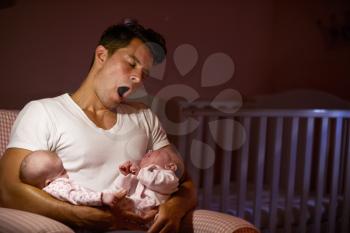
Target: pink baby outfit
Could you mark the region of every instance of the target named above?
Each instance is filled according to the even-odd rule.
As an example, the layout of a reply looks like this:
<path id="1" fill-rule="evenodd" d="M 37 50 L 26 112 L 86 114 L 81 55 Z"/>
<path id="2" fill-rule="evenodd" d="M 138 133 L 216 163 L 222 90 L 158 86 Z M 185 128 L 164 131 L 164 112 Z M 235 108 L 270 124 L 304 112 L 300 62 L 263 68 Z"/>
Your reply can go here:
<path id="1" fill-rule="evenodd" d="M 58 178 L 42 189 L 56 198 L 63 201 L 67 201 L 73 204 L 77 205 L 98 206 L 102 206 L 102 192 L 96 192 L 83 187 L 70 180 L 67 178 Z"/>
<path id="2" fill-rule="evenodd" d="M 150 165 L 144 168 L 141 168 L 137 176 L 132 174 L 128 174 L 127 176 L 120 174 L 115 181 L 113 188 L 117 191 L 124 189 L 128 192 L 127 196 L 134 201 L 135 209 L 141 211 L 153 208 L 165 202 L 169 198 L 171 194 L 178 190 L 179 180 L 173 171 L 171 170 L 164 169 L 157 165 Z"/>

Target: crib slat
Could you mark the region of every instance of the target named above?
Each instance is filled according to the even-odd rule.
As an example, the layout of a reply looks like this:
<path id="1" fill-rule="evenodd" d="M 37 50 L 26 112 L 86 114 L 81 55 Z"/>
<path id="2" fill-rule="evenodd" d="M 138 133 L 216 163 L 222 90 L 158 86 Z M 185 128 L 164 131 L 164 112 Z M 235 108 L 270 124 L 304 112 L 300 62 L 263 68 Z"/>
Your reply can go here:
<path id="1" fill-rule="evenodd" d="M 332 174 L 331 193 L 330 207 L 329 214 L 329 225 L 328 232 L 331 233 L 336 232 L 335 229 L 336 212 L 338 203 L 337 204 L 338 194 L 338 188 L 339 175 L 340 163 L 341 151 L 340 153 L 341 145 L 341 141 L 343 123 L 343 119 L 341 118 L 337 118 L 336 121 L 336 129 L 334 139 L 335 147 L 334 145 L 333 160 Z"/>
<path id="2" fill-rule="evenodd" d="M 244 117 L 243 120 L 243 125 L 246 132 L 246 140 L 242 148 L 239 153 L 239 162 L 240 166 L 239 168 L 238 185 L 239 189 L 238 194 L 238 216 L 242 218 L 244 217 L 245 210 L 245 206 L 247 191 L 248 166 L 250 138 L 251 122 L 251 118 L 249 117 Z"/>
<path id="3" fill-rule="evenodd" d="M 306 134 L 306 144 L 304 160 L 304 164 L 302 172 L 303 172 L 302 176 L 303 178 L 301 194 L 301 209 L 300 213 L 301 213 L 299 220 L 300 229 L 300 233 L 306 233 L 307 214 L 307 201 L 309 193 L 310 188 L 310 184 L 312 157 L 313 142 L 314 132 L 314 118 L 311 117 L 307 119 Z"/>
<path id="4" fill-rule="evenodd" d="M 321 223 L 322 207 L 322 203 L 324 188 L 326 172 L 326 162 L 328 138 L 328 133 L 329 119 L 325 117 L 322 120 L 321 133 L 320 148 L 318 165 L 317 184 L 316 202 L 314 220 L 314 228 L 312 232 L 317 233 L 321 232 L 321 226 L 320 228 Z"/>
<path id="5" fill-rule="evenodd" d="M 277 221 L 277 207 L 279 196 L 280 169 L 280 165 L 282 150 L 282 143 L 283 123 L 283 119 L 282 117 L 278 117 L 276 121 L 276 125 L 274 129 L 274 137 L 273 158 L 272 173 L 271 180 L 272 178 L 271 185 L 271 192 L 270 215 L 270 219 L 269 225 L 270 231 L 271 233 L 275 233 L 276 229 Z"/>
<path id="6" fill-rule="evenodd" d="M 208 168 L 204 170 L 203 183 L 203 201 L 202 206 L 206 209 L 212 209 L 211 205 L 212 201 L 213 182 L 214 174 L 214 164 Z M 205 132 L 204 139 L 207 144 L 212 148 L 214 149 L 215 147 L 215 143 L 212 138 L 210 134 L 210 132 L 207 127 L 207 129 Z M 207 150 L 204 150 L 202 154 L 203 154 L 203 161 L 205 165 L 209 162 L 207 161 L 206 161 L 210 155 L 207 153 L 211 153 Z M 205 120 L 205 125 L 209 125 L 208 123 L 216 120 L 216 117 L 207 117 Z"/>
<path id="7" fill-rule="evenodd" d="M 262 199 L 263 189 L 264 166 L 266 152 L 265 154 L 266 146 L 266 135 L 267 121 L 267 117 L 261 117 L 259 123 L 259 131 L 258 148 L 258 152 L 255 171 L 256 171 L 255 183 L 256 187 L 254 205 L 254 215 L 253 219 L 254 225 L 258 228 L 260 228 Z"/>
<path id="8" fill-rule="evenodd" d="M 189 174 L 190 174 L 194 184 L 197 187 L 199 187 L 200 175 L 200 169 L 196 166 L 193 163 L 191 157 L 187 162 L 187 166 L 189 169 Z M 198 116 L 197 119 L 199 123 L 198 129 L 190 140 L 190 142 L 193 142 L 192 138 L 193 139 L 194 138 L 198 140 L 203 141 L 203 135 L 204 121 L 204 117 L 202 116 Z M 202 148 L 201 146 L 195 147 L 196 144 L 192 144 L 191 146 L 191 150 L 190 152 L 194 151 L 197 155 L 197 156 L 202 154 Z M 192 156 L 194 155 L 189 155 Z"/>
<path id="9" fill-rule="evenodd" d="M 230 206 L 229 198 L 230 192 L 230 179 L 231 169 L 232 159 L 232 155 L 230 151 L 225 151 L 223 155 L 222 165 L 221 178 L 221 191 L 220 210 L 225 213 L 226 213 L 228 209 L 233 206 Z"/>
<path id="10" fill-rule="evenodd" d="M 289 155 L 288 169 L 287 180 L 286 206 L 285 215 L 285 223 L 286 233 L 291 233 L 291 226 L 293 217 L 292 217 L 294 193 L 295 182 L 296 162 L 297 148 L 298 140 L 299 122 L 299 118 L 295 117 L 293 117 L 292 122 L 291 135 L 291 139 Z"/>
<path id="11" fill-rule="evenodd" d="M 230 184 L 232 157 L 232 152 L 230 151 L 224 151 L 222 162 L 221 181 L 221 194 L 220 207 L 221 211 L 225 213 L 231 206 L 229 206 Z M 218 127 L 219 127 L 219 132 L 223 132 L 218 135 L 219 140 L 221 140 L 225 146 L 227 145 L 231 145 L 232 143 L 231 139 L 232 137 L 226 129 L 225 124 L 221 122 Z"/>
<path id="12" fill-rule="evenodd" d="M 186 162 L 190 159 L 189 156 L 186 156 L 189 154 L 187 150 L 188 146 L 187 143 L 189 134 L 185 132 L 187 131 L 186 130 L 189 126 L 188 127 L 189 123 L 187 120 L 184 124 L 180 124 L 180 126 L 178 129 L 178 136 L 177 147 L 181 156 L 182 156 L 184 162 L 186 165 Z M 181 123 L 184 119 L 183 115 L 181 113 L 180 118 L 181 116 L 180 121 Z"/>
<path id="13" fill-rule="evenodd" d="M 346 162 L 344 184 L 345 185 L 344 190 L 344 197 L 343 204 L 342 219 L 341 232 L 343 233 L 347 233 L 350 231 L 349 227 L 350 215 L 350 208 L 346 208 L 350 206 L 350 157 L 350 125 L 348 121 L 347 133 L 346 136 L 347 140 L 346 141 L 347 145 Z"/>

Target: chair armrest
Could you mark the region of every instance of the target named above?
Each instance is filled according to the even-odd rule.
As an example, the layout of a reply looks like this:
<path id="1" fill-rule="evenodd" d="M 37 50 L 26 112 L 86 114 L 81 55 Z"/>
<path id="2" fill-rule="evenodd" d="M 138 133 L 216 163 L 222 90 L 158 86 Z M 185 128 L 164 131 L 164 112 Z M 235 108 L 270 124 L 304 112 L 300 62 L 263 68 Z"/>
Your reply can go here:
<path id="1" fill-rule="evenodd" d="M 5 232 L 28 233 L 32 233 L 36 232 L 45 233 L 75 233 L 72 229 L 65 225 L 55 220 L 36 214 L 24 211 L 12 209 L 4 208 L 0 208 L 0 232 Z"/>
<path id="2" fill-rule="evenodd" d="M 183 219 L 180 232 L 187 233 L 191 232 L 196 233 L 255 233 L 259 232 L 253 225 L 242 219 L 229 215 L 217 212 L 206 210 L 196 210 L 189 213 Z M 47 217 L 24 211 L 5 208 L 0 208 L 0 232 L 5 232 L 28 233 L 32 232 L 51 233 L 75 233 L 72 229 L 61 223 Z"/>
<path id="3" fill-rule="evenodd" d="M 235 217 L 230 215 L 208 210 L 195 210 L 195 211 L 188 213 L 184 218 L 182 222 L 180 232 L 184 232 L 203 233 L 203 232 L 210 233 L 257 233 L 259 232 L 253 225 L 246 221 L 240 218 Z"/>

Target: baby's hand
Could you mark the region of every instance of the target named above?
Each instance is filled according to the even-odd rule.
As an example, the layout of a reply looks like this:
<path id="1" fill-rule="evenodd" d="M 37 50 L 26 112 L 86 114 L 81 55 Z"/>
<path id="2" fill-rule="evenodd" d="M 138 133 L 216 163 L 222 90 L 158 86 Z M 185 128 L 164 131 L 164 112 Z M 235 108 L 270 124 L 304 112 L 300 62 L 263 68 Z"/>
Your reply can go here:
<path id="1" fill-rule="evenodd" d="M 134 162 L 130 161 L 127 161 L 125 162 L 121 165 L 119 167 L 120 172 L 124 175 L 126 176 L 127 175 L 131 173 L 132 174 L 137 175 L 137 174 L 140 169 L 138 165 Z"/>
<path id="2" fill-rule="evenodd" d="M 132 166 L 132 162 L 131 161 L 127 161 L 125 162 L 119 166 L 119 169 L 122 174 L 126 176 L 127 175 L 130 173 L 131 173 L 130 168 Z"/>
<path id="3" fill-rule="evenodd" d="M 119 192 L 102 192 L 102 198 L 101 196 L 102 202 L 103 204 L 112 207 L 117 206 L 118 203 L 125 197 L 127 193 L 126 190 L 123 190 Z"/>
<path id="4" fill-rule="evenodd" d="M 140 169 L 140 168 L 136 163 L 132 163 L 132 165 L 130 167 L 130 173 L 135 174 L 133 175 L 137 175 Z"/>

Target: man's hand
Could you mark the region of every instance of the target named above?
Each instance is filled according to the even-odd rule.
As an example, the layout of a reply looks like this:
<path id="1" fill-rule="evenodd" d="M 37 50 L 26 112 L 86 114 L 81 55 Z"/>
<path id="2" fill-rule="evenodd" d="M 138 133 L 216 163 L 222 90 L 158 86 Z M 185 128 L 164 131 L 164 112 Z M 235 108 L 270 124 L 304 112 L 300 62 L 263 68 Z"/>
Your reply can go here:
<path id="1" fill-rule="evenodd" d="M 165 203 L 159 206 L 159 212 L 155 220 L 155 221 L 148 231 L 148 233 L 177 233 L 179 230 L 180 226 L 181 218 L 178 213 L 177 214 L 176 208 L 169 208 Z"/>
<path id="2" fill-rule="evenodd" d="M 150 210 L 141 216 L 133 211 L 125 209 L 119 208 L 121 207 L 117 207 L 112 209 L 112 213 L 113 213 L 116 219 L 118 219 L 118 225 L 120 225 L 125 226 L 122 228 L 118 227 L 118 229 L 135 230 L 147 230 L 147 226 L 146 225 L 152 221 L 158 211 L 156 210 Z"/>

